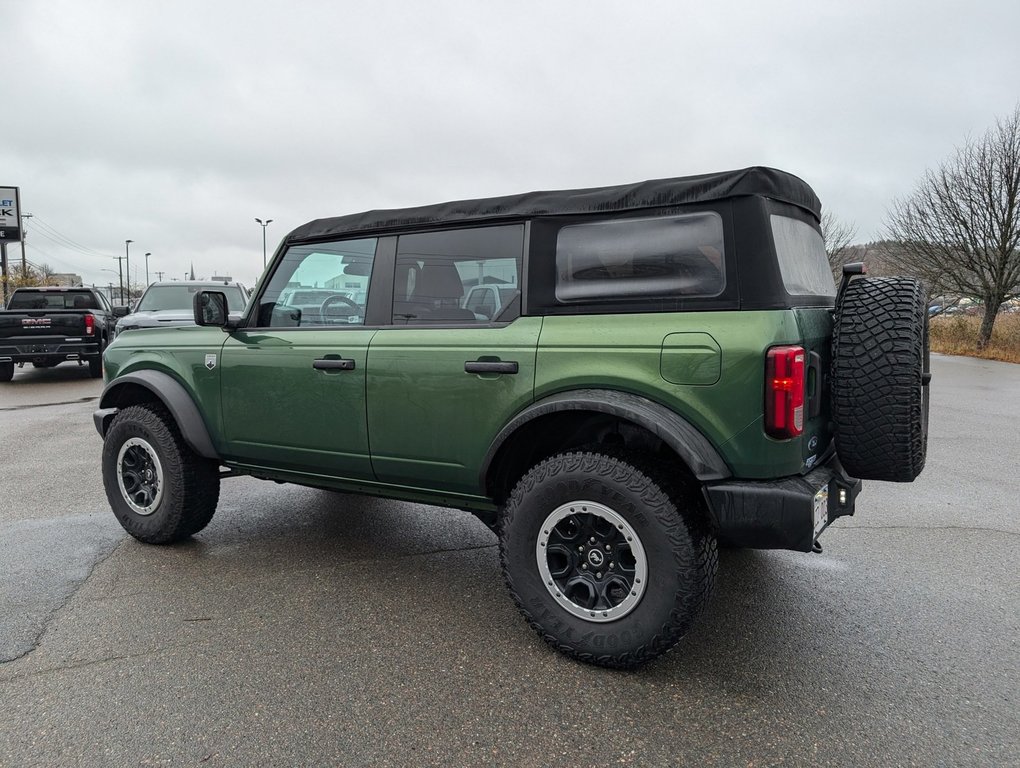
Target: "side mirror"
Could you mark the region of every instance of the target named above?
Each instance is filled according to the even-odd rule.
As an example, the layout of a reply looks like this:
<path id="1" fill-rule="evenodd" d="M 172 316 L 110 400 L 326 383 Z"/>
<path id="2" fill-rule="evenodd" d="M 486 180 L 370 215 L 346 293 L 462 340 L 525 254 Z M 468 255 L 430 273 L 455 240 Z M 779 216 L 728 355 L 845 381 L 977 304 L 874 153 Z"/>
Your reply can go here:
<path id="1" fill-rule="evenodd" d="M 219 291 L 199 291 L 195 296 L 193 302 L 193 312 L 196 325 L 205 326 L 226 327 L 229 321 L 228 304 L 226 295 Z"/>
<path id="2" fill-rule="evenodd" d="M 127 316 L 130 312 L 130 307 L 126 306 L 114 306 L 112 309 L 114 317 L 121 318 Z"/>

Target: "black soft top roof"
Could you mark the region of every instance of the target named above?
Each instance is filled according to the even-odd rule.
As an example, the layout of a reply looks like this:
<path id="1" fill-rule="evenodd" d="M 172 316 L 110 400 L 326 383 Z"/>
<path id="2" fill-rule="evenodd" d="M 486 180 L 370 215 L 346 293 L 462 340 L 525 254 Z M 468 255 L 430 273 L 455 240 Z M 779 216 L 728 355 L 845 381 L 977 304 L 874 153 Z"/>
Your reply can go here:
<path id="1" fill-rule="evenodd" d="M 290 232 L 287 241 L 346 236 L 353 234 L 491 220 L 626 211 L 714 201 L 735 196 L 757 195 L 796 205 L 820 218 L 820 202 L 811 187 L 794 175 L 768 167 L 751 167 L 740 170 L 666 179 L 652 180 L 624 185 L 583 189 L 533 192 L 507 196 L 449 202 L 409 208 L 371 211 L 311 221 Z"/>

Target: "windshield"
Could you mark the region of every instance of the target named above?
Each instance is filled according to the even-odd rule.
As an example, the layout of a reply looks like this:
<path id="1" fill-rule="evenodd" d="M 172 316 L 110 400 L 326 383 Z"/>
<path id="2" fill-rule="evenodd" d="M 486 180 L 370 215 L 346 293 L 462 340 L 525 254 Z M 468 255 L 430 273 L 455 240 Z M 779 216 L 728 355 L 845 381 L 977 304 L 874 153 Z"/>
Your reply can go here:
<path id="1" fill-rule="evenodd" d="M 240 288 L 232 285 L 172 285 L 152 286 L 144 294 L 135 310 L 137 312 L 171 310 L 192 310 L 195 293 L 202 290 L 223 292 L 227 296 L 228 308 L 232 311 L 239 311 L 244 307 L 246 300 Z"/>

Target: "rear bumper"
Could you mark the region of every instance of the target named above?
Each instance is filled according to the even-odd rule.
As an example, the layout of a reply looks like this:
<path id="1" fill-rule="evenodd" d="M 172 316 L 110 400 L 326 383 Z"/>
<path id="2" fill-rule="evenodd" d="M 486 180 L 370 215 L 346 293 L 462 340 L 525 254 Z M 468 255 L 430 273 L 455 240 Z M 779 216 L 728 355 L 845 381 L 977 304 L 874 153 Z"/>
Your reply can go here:
<path id="1" fill-rule="evenodd" d="M 768 481 L 734 480 L 706 484 L 705 492 L 720 541 L 736 547 L 768 549 L 784 549 L 807 552 L 812 550 L 821 531 L 839 517 L 854 514 L 855 500 L 861 489 L 861 480 L 847 476 L 834 454 L 830 460 L 805 475 Z M 817 503 L 824 505 L 821 511 L 823 519 L 817 519 L 815 509 Z"/>
<path id="2" fill-rule="evenodd" d="M 30 362 L 76 360 L 98 355 L 100 350 L 99 341 L 97 339 L 88 341 L 72 340 L 62 341 L 31 342 L 12 344 L 0 344 L 0 362 L 26 363 Z"/>

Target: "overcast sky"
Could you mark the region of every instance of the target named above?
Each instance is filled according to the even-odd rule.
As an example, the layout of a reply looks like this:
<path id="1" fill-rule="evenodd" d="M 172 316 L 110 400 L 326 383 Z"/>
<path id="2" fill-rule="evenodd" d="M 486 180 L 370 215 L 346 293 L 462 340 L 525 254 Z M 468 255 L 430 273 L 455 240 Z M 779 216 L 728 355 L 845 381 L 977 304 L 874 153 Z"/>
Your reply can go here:
<path id="1" fill-rule="evenodd" d="M 147 251 L 151 278 L 183 278 L 193 261 L 197 275 L 228 274 L 252 286 L 262 270 L 262 230 L 254 218 L 273 219 L 267 231 L 270 254 L 287 232 L 315 217 L 527 191 L 613 184 L 766 164 L 801 175 L 840 219 L 855 225 L 859 242 L 881 237 L 886 207 L 970 135 L 980 135 L 1020 100 L 1020 4 L 1016 0 L 791 2 L 525 2 L 320 2 L 0 0 L 0 60 L 3 72 L 0 118 L 0 186 L 19 186 L 28 221 L 27 260 L 83 275 L 87 283 L 116 283 L 116 260 L 131 238 L 131 266 L 141 284 Z"/>

